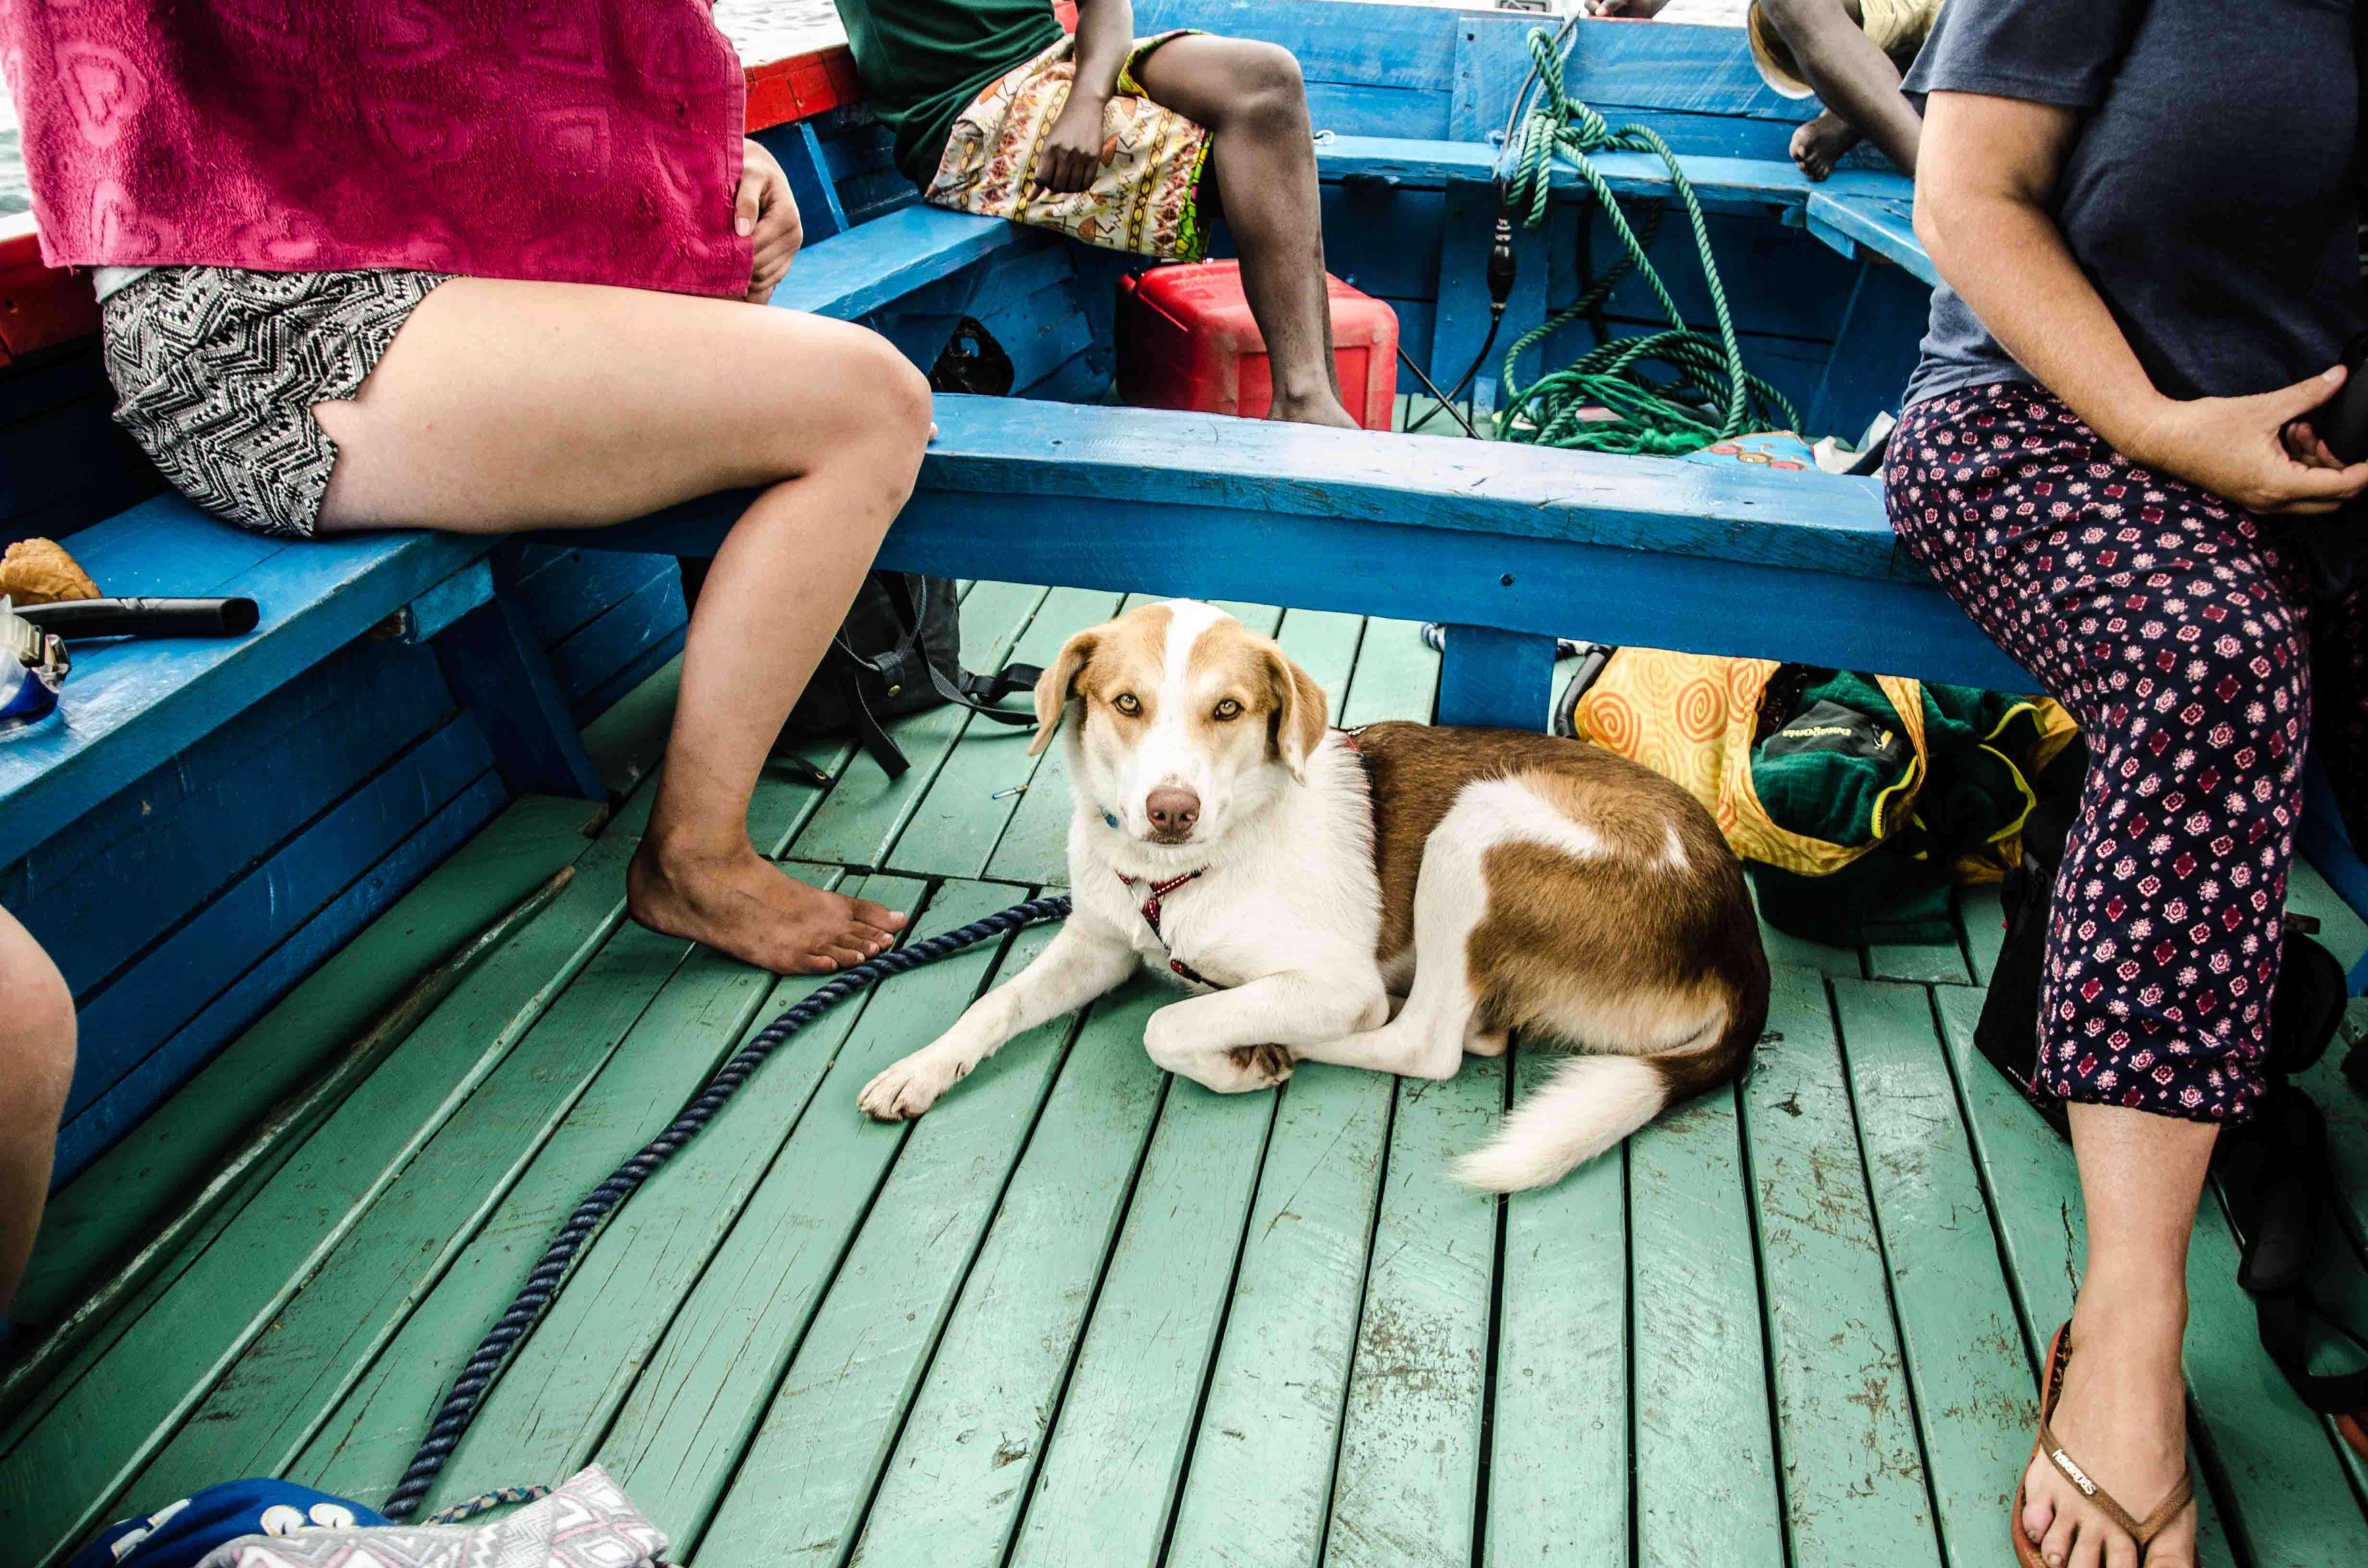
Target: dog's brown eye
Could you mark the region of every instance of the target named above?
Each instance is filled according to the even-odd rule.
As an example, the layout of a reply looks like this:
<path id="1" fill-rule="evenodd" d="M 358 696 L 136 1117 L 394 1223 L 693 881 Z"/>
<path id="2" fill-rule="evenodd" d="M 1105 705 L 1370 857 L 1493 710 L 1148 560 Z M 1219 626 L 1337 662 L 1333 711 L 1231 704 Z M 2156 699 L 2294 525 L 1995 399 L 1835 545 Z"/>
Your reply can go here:
<path id="1" fill-rule="evenodd" d="M 1242 704 L 1236 700 L 1230 699 L 1220 700 L 1213 710 L 1213 717 L 1219 721 L 1229 721 L 1239 716 L 1243 710 Z"/>
<path id="2" fill-rule="evenodd" d="M 1132 693 L 1121 693 L 1113 699 L 1113 707 L 1122 714 L 1130 716 L 1138 716 L 1142 709 L 1139 700 Z"/>

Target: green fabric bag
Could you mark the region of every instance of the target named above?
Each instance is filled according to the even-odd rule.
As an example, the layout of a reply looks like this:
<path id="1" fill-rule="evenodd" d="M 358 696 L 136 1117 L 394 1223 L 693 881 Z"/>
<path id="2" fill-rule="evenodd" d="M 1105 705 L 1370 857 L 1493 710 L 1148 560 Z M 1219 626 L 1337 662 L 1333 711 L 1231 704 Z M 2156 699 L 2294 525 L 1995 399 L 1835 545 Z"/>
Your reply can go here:
<path id="1" fill-rule="evenodd" d="M 1808 671 L 1785 722 L 1755 744 L 1751 758 L 1752 786 L 1772 822 L 1792 834 L 1848 848 L 1873 846 L 1838 871 L 1812 877 L 1755 860 L 1749 863 L 1766 919 L 1793 935 L 1834 944 L 1946 941 L 1952 934 L 1947 890 L 1958 880 L 1997 880 L 2035 799 L 2026 779 L 2061 748 L 2063 733 L 2031 699 L 1969 687 L 1926 684 L 1920 687 L 1926 756 L 1921 771 L 1896 707 L 1873 678 L 1856 672 Z"/>

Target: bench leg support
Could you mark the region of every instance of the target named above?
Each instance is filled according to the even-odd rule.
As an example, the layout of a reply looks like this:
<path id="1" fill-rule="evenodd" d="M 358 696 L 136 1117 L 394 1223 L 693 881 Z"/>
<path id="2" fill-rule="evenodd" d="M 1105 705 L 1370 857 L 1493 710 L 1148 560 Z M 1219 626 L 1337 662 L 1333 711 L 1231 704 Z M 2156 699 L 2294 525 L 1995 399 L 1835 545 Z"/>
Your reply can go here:
<path id="1" fill-rule="evenodd" d="M 516 791 L 604 800 L 607 793 L 582 738 L 548 654 L 513 597 L 498 592 L 489 601 L 453 623 L 435 642 L 439 663 L 457 699 L 480 722 L 505 781 Z"/>
<path id="2" fill-rule="evenodd" d="M 1435 722 L 1442 724 L 1542 731 L 1549 724 L 1556 642 L 1554 638 L 1469 625 L 1446 626 Z"/>
<path id="3" fill-rule="evenodd" d="M 1827 367 L 1804 416 L 1803 435 L 1811 439 L 1828 433 L 1854 442 L 1878 413 L 1897 408 L 1900 394 L 1915 364 L 1930 310 L 1931 289 L 1900 267 L 1870 258 L 1862 262 Z"/>

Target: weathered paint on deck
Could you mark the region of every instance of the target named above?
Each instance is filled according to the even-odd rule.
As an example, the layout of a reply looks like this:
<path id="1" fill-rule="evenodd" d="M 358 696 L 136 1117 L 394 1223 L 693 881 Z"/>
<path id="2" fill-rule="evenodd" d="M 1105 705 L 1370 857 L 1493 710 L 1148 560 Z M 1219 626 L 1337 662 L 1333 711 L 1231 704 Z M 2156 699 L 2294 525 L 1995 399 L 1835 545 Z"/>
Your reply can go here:
<path id="1" fill-rule="evenodd" d="M 1222 1098 L 1160 1074 L 1138 1047 L 1144 1018 L 1170 994 L 1148 981 L 1011 1046 L 910 1129 L 864 1123 L 854 1090 L 1044 940 L 1041 930 L 900 980 L 814 1025 L 605 1231 L 454 1458 L 439 1498 L 607 1464 L 701 1568 L 783 1561 L 869 1564 L 1989 1563 L 2029 1436 L 2032 1354 L 2068 1302 L 2079 1234 L 2069 1154 L 1968 1049 L 1996 942 L 1995 896 L 1972 894 L 1954 942 L 1848 952 L 1773 937 L 1776 1031 L 1747 1085 L 1698 1100 L 1557 1187 L 1496 1204 L 1453 1188 L 1441 1172 L 1552 1060 L 1526 1050 L 1435 1085 L 1309 1066 L 1278 1095 Z M 816 983 L 772 981 L 622 921 L 621 871 L 637 836 L 670 692 L 665 676 L 619 707 L 593 748 L 629 803 L 604 824 L 581 802 L 519 801 L 63 1196 L 28 1300 L 55 1309 L 165 1213 L 189 1173 L 359 1019 L 404 976 L 559 863 L 577 866 L 575 888 L 466 983 L 322 1125 L 284 1150 L 0 1437 L 0 1534 L 46 1562 L 97 1521 L 238 1473 L 279 1472 L 369 1501 L 384 1496 L 441 1388 L 576 1194 L 663 1123 L 728 1050 Z M 1059 879 L 1060 752 L 1030 762 L 1023 735 L 941 710 L 898 722 L 915 769 L 895 785 L 839 745 L 813 749 L 829 790 L 768 778 L 752 817 L 760 844 L 944 928 Z M 2368 1561 L 2362 1471 L 2284 1390 L 2256 1348 L 2224 1221 L 2208 1210 L 2197 1252 L 2192 1381 L 2211 1563 Z M 1345 722 L 1428 716 L 1440 664 L 1407 623 L 1243 607 L 1318 675 Z M 978 584 L 966 598 L 969 660 L 1044 659 L 1117 596 Z M 2368 1108 L 2328 1064 L 2312 1080 L 2334 1126 L 2355 1244 L 2368 1217 Z M 2295 892 L 2349 961 L 2368 930 L 2307 873 Z"/>

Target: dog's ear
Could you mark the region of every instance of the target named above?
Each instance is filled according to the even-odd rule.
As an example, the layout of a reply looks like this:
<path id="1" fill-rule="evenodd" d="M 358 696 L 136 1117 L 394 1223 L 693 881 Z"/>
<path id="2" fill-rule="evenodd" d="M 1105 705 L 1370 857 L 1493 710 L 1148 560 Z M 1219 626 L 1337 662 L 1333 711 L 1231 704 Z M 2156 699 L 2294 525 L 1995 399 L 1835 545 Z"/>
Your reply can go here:
<path id="1" fill-rule="evenodd" d="M 1099 641 L 1094 631 L 1076 632 L 1065 642 L 1053 664 L 1040 676 L 1033 692 L 1037 726 L 1027 755 L 1035 756 L 1046 747 L 1068 701 L 1075 696 L 1075 683 L 1095 653 Z"/>
<path id="2" fill-rule="evenodd" d="M 1328 700 L 1323 687 L 1270 642 L 1262 651 L 1275 703 L 1269 721 L 1269 750 L 1283 761 L 1296 781 L 1304 782 L 1306 760 L 1322 743 L 1328 725 Z"/>

